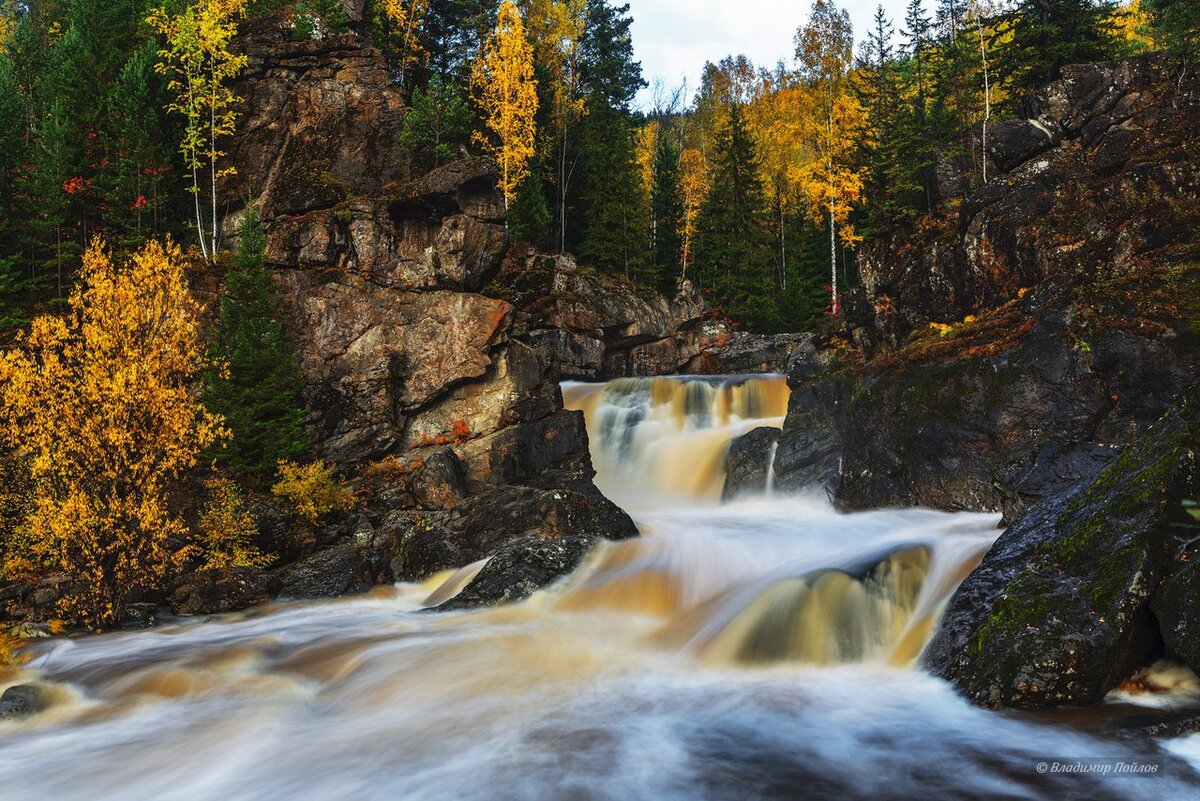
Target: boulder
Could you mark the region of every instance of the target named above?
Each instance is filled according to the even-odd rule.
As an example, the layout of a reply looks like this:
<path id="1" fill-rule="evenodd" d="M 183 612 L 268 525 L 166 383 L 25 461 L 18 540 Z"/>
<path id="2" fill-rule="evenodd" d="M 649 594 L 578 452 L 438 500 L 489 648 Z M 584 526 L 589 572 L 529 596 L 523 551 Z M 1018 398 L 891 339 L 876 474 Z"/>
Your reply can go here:
<path id="1" fill-rule="evenodd" d="M 47 693 L 42 687 L 32 684 L 22 684 L 9 687 L 0 696 L 0 721 L 18 720 L 29 717 L 42 711 L 49 705 L 49 699 Z"/>
<path id="2" fill-rule="evenodd" d="M 526 535 L 506 544 L 493 554 L 478 575 L 456 596 L 438 607 L 439 612 L 516 602 L 572 573 L 598 540 L 590 536 L 570 536 L 545 539 L 537 535 Z"/>
<path id="3" fill-rule="evenodd" d="M 1152 657 L 1161 637 L 1151 609 L 1160 585 L 1177 568 L 1178 526 L 1193 524 L 1182 503 L 1198 491 L 1197 455 L 1200 451 L 1200 396 L 1193 396 L 1171 411 L 1090 485 L 1051 498 L 1031 508 L 1003 534 L 975 572 L 966 579 L 953 596 L 922 661 L 932 672 L 950 681 L 975 702 L 996 707 L 1094 703 Z M 1167 611 L 1178 607 L 1177 598 L 1195 604 L 1185 577 L 1157 601 L 1165 619 L 1176 621 Z"/>
<path id="4" fill-rule="evenodd" d="M 415 504 L 420 510 L 448 510 L 454 507 L 467 496 L 466 483 L 459 460 L 451 448 L 442 448 L 425 457 L 409 479 L 409 490 L 413 495 Z"/>
<path id="5" fill-rule="evenodd" d="M 1055 145 L 1054 134 L 1042 124 L 1033 120 L 1014 120 L 990 126 L 988 132 L 988 154 L 995 166 L 1004 172 L 1008 172 Z"/>
<path id="6" fill-rule="evenodd" d="M 364 554 L 356 543 L 344 543 L 316 553 L 298 562 L 280 569 L 276 575 L 282 597 L 293 598 L 324 598 L 365 592 L 376 584 L 380 569 L 370 557 L 369 553 Z"/>
<path id="7" fill-rule="evenodd" d="M 722 496 L 725 501 L 765 494 L 769 483 L 769 471 L 773 471 L 773 452 L 779 440 L 780 431 L 772 427 L 759 427 L 736 438 L 731 442 L 726 459 L 726 478 Z"/>
<path id="8" fill-rule="evenodd" d="M 192 615 L 219 614 L 238 610 L 270 601 L 280 593 L 281 584 L 276 576 L 253 568 L 241 568 L 211 569 L 183 575 L 176 580 L 170 596 L 170 605 L 175 614 Z"/>
<path id="9" fill-rule="evenodd" d="M 638 535 L 630 517 L 598 493 L 501 485 L 461 502 L 451 516 L 408 518 L 394 528 L 396 540 L 391 567 L 396 580 L 419 581 L 441 570 L 457 568 L 491 556 L 488 568 L 474 581 L 484 580 L 479 586 L 469 585 L 456 606 L 514 601 L 574 570 L 585 552 L 600 539 L 620 540 Z"/>

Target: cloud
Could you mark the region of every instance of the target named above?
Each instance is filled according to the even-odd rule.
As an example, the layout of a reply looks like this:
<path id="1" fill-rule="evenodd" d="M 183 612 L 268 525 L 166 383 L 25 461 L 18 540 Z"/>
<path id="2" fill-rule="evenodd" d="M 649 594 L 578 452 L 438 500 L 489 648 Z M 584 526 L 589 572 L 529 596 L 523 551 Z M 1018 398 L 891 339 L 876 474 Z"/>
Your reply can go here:
<path id="1" fill-rule="evenodd" d="M 677 86 L 686 78 L 690 95 L 697 88 L 703 64 L 707 61 L 716 61 L 727 55 L 745 54 L 757 64 L 769 67 L 783 59 L 791 63 L 794 33 L 807 17 L 809 4 L 802 2 L 782 2 L 778 0 L 628 0 L 634 21 L 632 29 L 636 58 L 641 61 L 645 79 L 652 85 L 657 78 L 670 86 Z M 877 4 L 876 0 L 850 0 L 839 5 L 850 11 L 857 41 L 861 41 Z M 905 0 L 884 0 L 883 5 L 897 32 L 901 29 Z M 649 101 L 651 90 L 644 90 L 638 98 L 644 107 Z M 932 9 L 933 0 L 927 0 L 927 9 Z"/>

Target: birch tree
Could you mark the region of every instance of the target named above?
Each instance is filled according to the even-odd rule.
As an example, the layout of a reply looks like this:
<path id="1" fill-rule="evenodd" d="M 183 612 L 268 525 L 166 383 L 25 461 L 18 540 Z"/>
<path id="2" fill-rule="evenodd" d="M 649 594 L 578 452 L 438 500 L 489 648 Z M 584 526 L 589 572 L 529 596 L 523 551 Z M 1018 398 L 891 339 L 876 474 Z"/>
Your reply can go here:
<path id="1" fill-rule="evenodd" d="M 848 244 L 855 241 L 855 233 L 847 220 L 853 204 L 860 199 L 863 183 L 861 174 L 847 166 L 847 156 L 852 148 L 854 131 L 862 125 L 863 111 L 850 91 L 849 80 L 853 50 L 853 33 L 848 13 L 829 0 L 815 0 L 808 22 L 797 33 L 795 39 L 799 76 L 810 92 L 812 114 L 806 127 L 815 158 L 798 166 L 798 178 L 812 209 L 824 215 L 829 228 L 831 264 L 831 311 L 836 316 L 841 314 L 837 269 L 838 225 L 842 226 L 841 239 Z"/>
<path id="2" fill-rule="evenodd" d="M 533 70 L 533 50 L 526 36 L 521 15 L 512 0 L 504 0 L 499 9 L 496 27 L 485 43 L 483 51 L 474 65 L 471 78 L 472 96 L 481 111 L 487 134 L 477 133 L 476 140 L 497 162 L 500 172 L 498 186 L 504 197 L 506 210 L 516 197 L 517 189 L 528 173 L 529 162 L 534 154 L 538 102 L 536 83 Z"/>
<path id="3" fill-rule="evenodd" d="M 166 42 L 155 70 L 169 77 L 168 88 L 175 96 L 166 108 L 183 116 L 185 127 L 180 149 L 191 176 L 189 191 L 193 194 L 199 244 L 204 258 L 211 262 L 220 248 L 218 179 L 235 173 L 235 168 L 218 166 L 225 153 L 221 148 L 221 141 L 234 133 L 236 116 L 232 106 L 239 100 L 228 84 L 247 63 L 246 56 L 233 53 L 229 47 L 237 31 L 237 19 L 244 11 L 247 0 L 199 0 L 173 16 L 159 7 L 147 19 Z M 210 212 L 206 222 L 202 209 L 201 173 L 208 172 Z M 209 233 L 204 232 L 207 221 Z"/>

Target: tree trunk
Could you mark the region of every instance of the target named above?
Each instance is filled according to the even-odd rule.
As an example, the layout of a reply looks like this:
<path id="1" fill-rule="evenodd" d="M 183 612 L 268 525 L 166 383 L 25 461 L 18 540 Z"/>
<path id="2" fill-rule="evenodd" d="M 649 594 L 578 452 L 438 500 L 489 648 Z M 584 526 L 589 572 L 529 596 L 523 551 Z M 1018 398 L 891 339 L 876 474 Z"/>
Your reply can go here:
<path id="1" fill-rule="evenodd" d="M 831 286 L 832 304 L 831 308 L 832 314 L 836 317 L 840 317 L 841 311 L 840 307 L 838 290 L 837 269 L 836 226 L 836 222 L 834 212 L 831 206 L 829 212 L 831 255 Z"/>

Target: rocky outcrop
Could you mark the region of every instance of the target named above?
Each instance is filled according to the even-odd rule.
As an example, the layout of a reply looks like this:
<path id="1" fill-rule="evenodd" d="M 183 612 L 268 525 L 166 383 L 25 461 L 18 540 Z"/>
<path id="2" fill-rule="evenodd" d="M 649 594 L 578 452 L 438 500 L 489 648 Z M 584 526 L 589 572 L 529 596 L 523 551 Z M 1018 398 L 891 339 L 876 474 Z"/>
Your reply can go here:
<path id="1" fill-rule="evenodd" d="M 923 657 L 927 667 L 955 684 L 972 700 L 993 706 L 1032 706 L 1094 702 L 1153 657 L 1164 638 L 1171 652 L 1200 669 L 1189 626 L 1194 625 L 1193 573 L 1190 558 L 1198 528 L 1184 504 L 1200 492 L 1200 395 L 1193 391 L 1190 398 L 1163 418 L 1091 485 L 1059 495 L 1034 506 L 1004 533 L 976 571 L 967 578 L 950 601 L 940 627 Z"/>
<path id="2" fill-rule="evenodd" d="M 1065 292 L 1050 286 L 942 334 L 933 331 L 899 351 L 856 365 L 835 350 L 794 360 L 790 381 L 793 392 L 775 464 L 780 487 L 825 486 L 848 508 L 921 505 L 947 509 L 1005 511 L 1010 520 L 1031 503 L 1093 477 L 1114 456 L 1114 447 L 1130 443 L 1143 434 L 1200 369 L 1200 344 L 1184 319 L 1159 318 L 1159 324 L 1172 326 L 1164 336 L 1145 336 L 1104 327 L 1084 318 Z"/>
<path id="3" fill-rule="evenodd" d="M 1200 108 L 1194 95 L 1176 93 L 1156 56 L 1066 68 L 1063 78 L 1030 100 L 1027 118 L 989 129 L 990 181 L 960 198 L 950 197 L 910 228 L 864 244 L 857 261 L 874 334 L 830 340 L 824 363 L 792 375 L 792 407 L 775 463 L 781 487 L 824 484 L 846 508 L 920 504 L 949 509 L 1002 510 L 1010 521 L 1031 504 L 1094 477 L 1118 448 L 1141 437 L 1200 370 L 1200 339 L 1192 322 L 1200 313 L 1200 245 L 1190 233 L 1200 222 Z"/>
<path id="4" fill-rule="evenodd" d="M 223 186 L 224 197 L 251 197 L 266 226 L 268 262 L 274 267 L 306 390 L 317 451 L 359 485 L 364 507 L 357 517 L 325 524 L 298 548 L 282 542 L 276 551 L 290 558 L 272 577 L 271 592 L 290 597 L 323 597 L 365 590 L 378 581 L 428 577 L 430 571 L 462 566 L 535 536 L 550 549 L 574 555 L 555 568 L 540 554 L 535 572 L 523 570 L 515 557 L 511 574 L 494 567 L 487 576 L 491 589 L 471 591 L 478 603 L 522 596 L 539 580 L 548 581 L 600 536 L 632 536 L 633 522 L 595 490 L 582 415 L 563 410 L 556 362 L 546 356 L 544 329 L 531 330 L 531 317 L 514 305 L 500 273 L 508 251 L 504 203 L 496 188 L 495 165 L 483 158 L 467 158 L 418 175 L 399 139 L 405 107 L 379 52 L 354 33 L 294 43 L 280 19 L 253 21 L 240 42 L 250 61 L 237 87 L 245 107 L 230 158 L 237 171 Z M 180 608 L 214 611 L 236 603 L 238 576 L 195 576 L 177 592 Z M 700 312 L 663 303 L 663 325 L 691 322 Z M 576 531 L 565 523 L 588 518 L 582 510 L 603 507 L 605 522 Z M 503 507 L 524 522 L 520 526 L 493 519 Z M 578 319 L 582 307 L 554 319 Z M 644 335 L 627 329 L 630 347 Z M 563 294 L 583 290 L 571 282 Z M 225 226 L 236 231 L 236 213 Z"/>
<path id="5" fill-rule="evenodd" d="M 563 378 L 602 379 L 624 376 L 669 374 L 675 372 L 707 350 L 727 340 L 732 332 L 727 324 L 716 319 L 691 282 L 682 281 L 674 298 L 669 299 L 653 290 L 580 265 L 569 254 L 549 255 L 522 249 L 511 254 L 496 282 L 497 291 L 529 315 L 530 336 L 548 360 L 557 365 Z"/>
<path id="6" fill-rule="evenodd" d="M 1063 68 L 1063 77 L 1027 100 L 1022 119 L 991 125 L 988 131 L 989 183 L 970 191 L 967 179 L 947 180 L 942 205 L 914 225 L 863 245 L 856 263 L 881 335 L 894 346 L 902 345 L 908 333 L 932 320 L 949 323 L 1013 299 L 1020 289 L 1049 281 L 1090 283 L 1132 274 L 1151 266 L 1195 263 L 1200 257 L 1200 245 L 1192 234 L 1200 220 L 1200 93 L 1183 94 L 1169 77 L 1166 61 L 1156 55 Z"/>
<path id="7" fill-rule="evenodd" d="M 271 574 L 250 568 L 221 568 L 201 571 L 184 575 L 177 580 L 170 596 L 171 609 L 175 614 L 194 615 L 226 613 L 266 602 L 278 596 L 281 586 L 279 579 Z"/>

